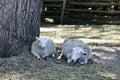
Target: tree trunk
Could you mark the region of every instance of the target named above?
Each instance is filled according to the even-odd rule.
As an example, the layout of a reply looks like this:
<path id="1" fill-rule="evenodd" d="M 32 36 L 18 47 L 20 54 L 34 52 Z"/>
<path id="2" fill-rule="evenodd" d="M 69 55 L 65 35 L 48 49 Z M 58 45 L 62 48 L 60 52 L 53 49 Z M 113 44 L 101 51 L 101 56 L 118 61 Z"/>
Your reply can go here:
<path id="1" fill-rule="evenodd" d="M 0 0 L 0 57 L 6 57 L 20 54 L 19 50 L 20 51 L 22 51 L 24 47 L 25 44 L 30 42 L 34 41 L 36 36 L 39 36 L 40 31 L 39 26 L 40 28 L 40 21 L 42 9 L 42 0 Z"/>

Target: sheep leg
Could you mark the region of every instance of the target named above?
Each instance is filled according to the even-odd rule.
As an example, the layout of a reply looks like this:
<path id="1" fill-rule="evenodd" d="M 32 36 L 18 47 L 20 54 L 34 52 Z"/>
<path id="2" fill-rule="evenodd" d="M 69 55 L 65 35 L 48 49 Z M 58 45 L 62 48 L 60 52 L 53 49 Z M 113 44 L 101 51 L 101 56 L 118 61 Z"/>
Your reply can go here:
<path id="1" fill-rule="evenodd" d="M 52 54 L 53 59 L 55 56 L 55 54 Z"/>
<path id="2" fill-rule="evenodd" d="M 61 59 L 61 58 L 63 54 L 62 52 L 59 57 L 56 59 Z"/>
<path id="3" fill-rule="evenodd" d="M 33 55 L 37 57 L 39 60 L 41 58 L 38 53 L 32 51 Z"/>
<path id="4" fill-rule="evenodd" d="M 70 63 L 71 61 L 71 59 L 69 57 L 67 60 L 67 63 Z"/>

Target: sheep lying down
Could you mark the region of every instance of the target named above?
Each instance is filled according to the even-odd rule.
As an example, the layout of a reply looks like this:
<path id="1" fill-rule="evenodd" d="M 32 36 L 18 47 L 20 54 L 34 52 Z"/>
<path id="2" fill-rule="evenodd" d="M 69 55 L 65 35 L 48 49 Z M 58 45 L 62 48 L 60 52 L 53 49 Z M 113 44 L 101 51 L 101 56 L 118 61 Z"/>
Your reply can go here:
<path id="1" fill-rule="evenodd" d="M 63 42 L 62 46 L 62 50 L 60 56 L 59 55 L 58 59 L 61 59 L 62 55 L 63 56 L 67 58 L 67 63 L 72 63 L 70 62 L 76 63 L 77 61 L 81 64 L 87 64 L 88 62 L 88 60 L 92 59 L 92 52 L 88 45 L 81 40 L 70 39 L 67 39 Z"/>
<path id="2" fill-rule="evenodd" d="M 54 43 L 51 39 L 41 38 L 36 37 L 36 41 L 33 42 L 31 48 L 31 53 L 39 59 L 42 57 L 42 58 L 46 58 L 44 57 L 50 56 L 55 57 L 56 48 Z"/>

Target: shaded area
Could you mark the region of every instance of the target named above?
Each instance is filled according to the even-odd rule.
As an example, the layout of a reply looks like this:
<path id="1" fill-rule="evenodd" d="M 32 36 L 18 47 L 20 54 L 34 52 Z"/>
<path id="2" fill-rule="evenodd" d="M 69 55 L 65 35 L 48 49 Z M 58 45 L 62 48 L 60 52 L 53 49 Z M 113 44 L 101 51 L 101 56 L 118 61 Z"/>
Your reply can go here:
<path id="1" fill-rule="evenodd" d="M 70 24 L 83 24 L 81 25 L 90 24 L 97 25 L 100 24 L 98 25 L 102 24 L 100 25 L 107 24 L 120 24 L 120 19 L 119 21 L 120 15 L 119 17 L 120 11 L 120 7 L 119 5 L 120 1 L 118 0 L 45 0 L 44 3 L 42 15 L 42 21 L 44 22 L 53 23 Z"/>
<path id="2" fill-rule="evenodd" d="M 91 80 L 93 79 L 98 80 L 109 80 L 118 79 L 120 78 L 119 74 L 120 76 L 119 69 L 120 71 L 119 62 L 120 58 L 119 56 L 120 48 L 114 47 L 115 46 L 110 47 L 100 46 L 95 46 L 91 45 L 93 52 L 94 56 L 93 63 L 90 63 L 86 65 L 81 65 L 77 63 L 78 64 L 73 65 L 66 63 L 66 61 L 63 57 L 61 60 L 57 60 L 56 58 L 52 58 L 48 57 L 47 60 L 42 60 L 44 59 L 39 60 L 35 57 L 28 51 L 23 52 L 23 54 L 15 57 L 9 58 L 1 58 L 0 61 L 0 79 L 8 79 L 15 80 L 13 79 L 20 80 L 27 80 L 32 79 L 36 80 L 39 79 L 43 79 L 52 80 L 50 79 L 57 80 L 70 80 L 68 79 L 82 80 L 86 79 Z M 59 48 L 57 52 L 58 55 L 59 53 Z M 108 57 L 112 57 L 111 59 Z M 59 46 L 58 44 L 57 46 Z M 108 50 L 109 48 L 109 52 Z M 55 56 L 57 57 L 57 55 Z"/>

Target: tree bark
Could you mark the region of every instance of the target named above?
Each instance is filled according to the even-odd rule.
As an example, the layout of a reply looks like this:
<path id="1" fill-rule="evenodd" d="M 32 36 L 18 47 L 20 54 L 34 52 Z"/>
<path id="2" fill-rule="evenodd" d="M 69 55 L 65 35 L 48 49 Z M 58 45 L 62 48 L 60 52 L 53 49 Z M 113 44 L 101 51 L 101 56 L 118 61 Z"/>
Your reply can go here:
<path id="1" fill-rule="evenodd" d="M 39 36 L 40 30 L 40 21 L 42 9 L 42 0 L 0 0 L 0 57 L 6 57 L 20 54 L 19 50 L 20 51 L 22 51 L 25 44 L 30 42 L 34 41 L 36 36 Z"/>

